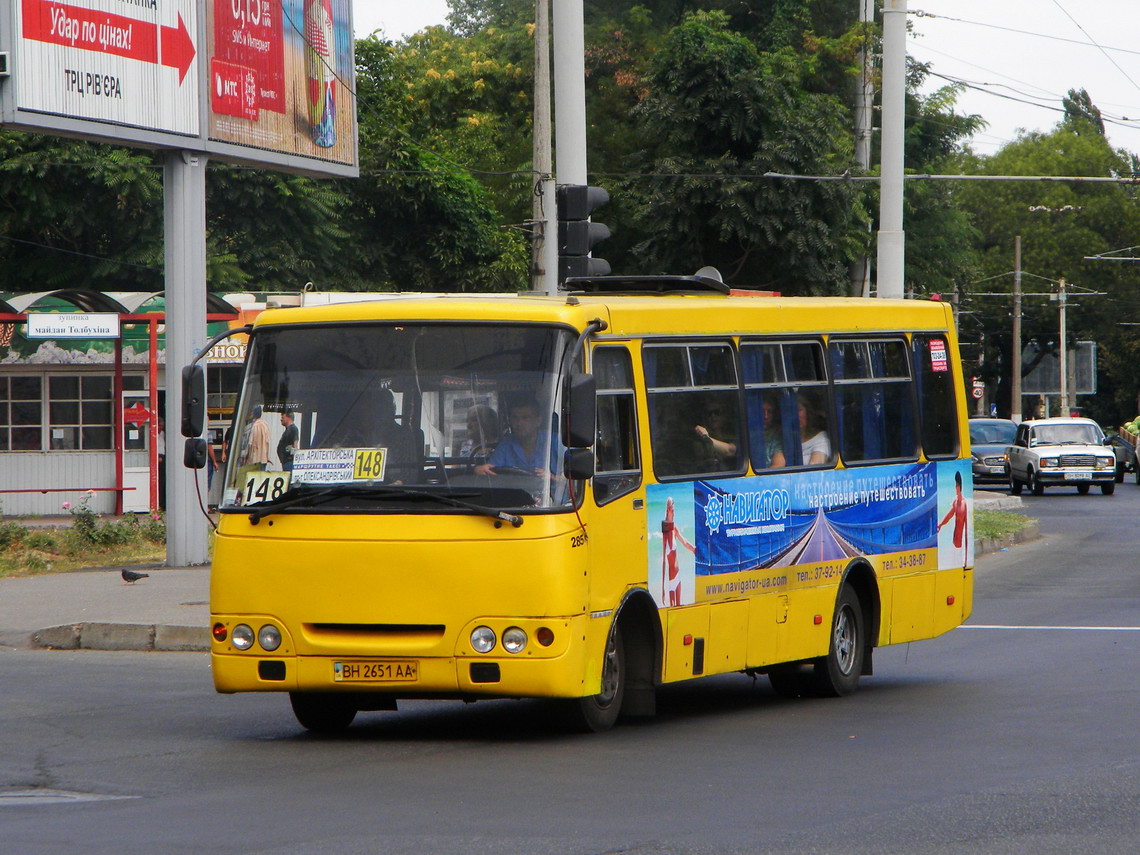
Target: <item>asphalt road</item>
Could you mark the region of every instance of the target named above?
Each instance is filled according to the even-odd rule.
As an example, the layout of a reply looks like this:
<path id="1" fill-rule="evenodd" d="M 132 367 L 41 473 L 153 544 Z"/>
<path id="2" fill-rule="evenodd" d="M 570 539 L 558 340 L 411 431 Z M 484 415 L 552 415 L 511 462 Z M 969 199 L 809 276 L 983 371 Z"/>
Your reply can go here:
<path id="1" fill-rule="evenodd" d="M 975 610 L 967 626 L 936 640 L 880 650 L 875 673 L 852 698 L 786 701 L 745 676 L 711 678 L 663 690 L 656 722 L 591 736 L 568 736 L 551 724 L 550 707 L 538 702 L 410 703 L 398 713 L 363 713 L 346 737 L 325 740 L 301 732 L 282 696 L 215 696 L 204 655 L 0 650 L 0 853 L 513 853 L 1115 853 L 1135 850 L 1140 820 L 1140 687 L 1135 675 L 1140 656 L 1140 571 L 1134 558 L 1140 487 L 1126 482 L 1112 498 L 1058 490 L 1025 500 L 1026 510 L 1040 519 L 1044 540 L 979 560 Z"/>

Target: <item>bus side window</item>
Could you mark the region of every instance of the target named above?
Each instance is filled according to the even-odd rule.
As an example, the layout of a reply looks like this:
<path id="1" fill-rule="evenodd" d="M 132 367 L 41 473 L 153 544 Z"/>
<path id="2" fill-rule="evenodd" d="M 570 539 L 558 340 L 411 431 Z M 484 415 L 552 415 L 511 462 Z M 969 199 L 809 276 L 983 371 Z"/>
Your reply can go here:
<path id="1" fill-rule="evenodd" d="M 724 472 L 741 473 L 743 458 L 739 386 L 737 382 L 735 362 L 731 344 L 703 344 L 683 345 L 647 345 L 643 350 L 649 405 L 650 428 L 655 474 L 663 477 L 686 476 Z"/>
<path id="2" fill-rule="evenodd" d="M 742 342 L 740 351 L 743 377 L 745 384 L 752 466 L 757 472 L 786 466 L 827 465 L 834 459 L 830 434 L 826 375 L 821 343 L 816 340 L 801 341 Z"/>
<path id="3" fill-rule="evenodd" d="M 594 351 L 593 369 L 597 384 L 597 432 L 595 450 L 594 495 L 597 505 L 603 505 L 637 488 L 641 482 L 641 469 L 635 399 L 633 384 L 631 359 L 628 350 L 620 347 L 601 347 Z"/>
<path id="4" fill-rule="evenodd" d="M 957 403 L 946 337 L 941 334 L 916 334 L 913 339 L 913 360 L 919 407 L 921 443 L 927 458 L 956 456 L 958 449 L 958 427 L 956 407 Z"/>
<path id="5" fill-rule="evenodd" d="M 900 340 L 833 340 L 830 344 L 831 360 L 837 407 L 839 450 L 845 462 L 900 459 L 915 459 L 918 450 L 917 420 L 914 410 L 912 389 L 904 342 Z"/>

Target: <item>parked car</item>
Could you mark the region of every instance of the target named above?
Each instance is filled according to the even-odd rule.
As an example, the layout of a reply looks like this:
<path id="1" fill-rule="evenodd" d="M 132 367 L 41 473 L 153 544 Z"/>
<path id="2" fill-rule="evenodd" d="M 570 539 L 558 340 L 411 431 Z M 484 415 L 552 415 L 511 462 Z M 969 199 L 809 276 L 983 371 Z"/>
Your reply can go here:
<path id="1" fill-rule="evenodd" d="M 1135 449 L 1132 444 L 1119 435 L 1111 434 L 1106 437 L 1106 443 L 1110 443 L 1115 456 L 1116 464 L 1116 483 L 1123 483 L 1126 473 L 1131 472 L 1137 473 L 1138 483 L 1140 483 L 1140 473 L 1137 469 L 1137 457 Z"/>
<path id="2" fill-rule="evenodd" d="M 1006 451 L 1013 444 L 1018 424 L 1010 419 L 990 418 L 970 418 L 969 423 L 969 430 L 972 454 L 972 464 L 973 480 L 975 485 L 995 484 L 1000 485 L 1007 485 L 1009 481 Z"/>
<path id="3" fill-rule="evenodd" d="M 1080 494 L 1086 494 L 1095 483 L 1105 495 L 1113 494 L 1116 484 L 1116 457 L 1097 422 L 1084 418 L 1050 418 L 1020 422 L 1014 440 L 1009 449 L 1009 489 L 1012 494 L 1019 495 L 1024 485 L 1039 497 L 1047 486 L 1075 486 Z"/>

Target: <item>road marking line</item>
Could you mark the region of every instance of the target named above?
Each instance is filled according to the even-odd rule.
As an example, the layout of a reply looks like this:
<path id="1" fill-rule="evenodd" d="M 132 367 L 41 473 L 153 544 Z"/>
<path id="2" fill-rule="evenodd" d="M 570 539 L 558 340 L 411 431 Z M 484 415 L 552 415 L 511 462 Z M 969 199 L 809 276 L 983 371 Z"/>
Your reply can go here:
<path id="1" fill-rule="evenodd" d="M 1067 631 L 1097 631 L 1140 632 L 1140 626 L 1063 626 L 1041 625 L 960 625 L 960 629 L 1020 630 L 1044 630 Z"/>

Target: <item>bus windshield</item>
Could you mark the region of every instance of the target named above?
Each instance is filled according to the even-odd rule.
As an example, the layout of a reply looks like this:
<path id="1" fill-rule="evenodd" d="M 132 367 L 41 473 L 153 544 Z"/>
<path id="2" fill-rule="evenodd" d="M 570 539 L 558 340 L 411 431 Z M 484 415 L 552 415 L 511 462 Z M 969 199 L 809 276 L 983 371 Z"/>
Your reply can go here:
<path id="1" fill-rule="evenodd" d="M 292 511 L 314 508 L 368 512 L 461 513 L 468 509 L 540 510 L 565 506 L 580 493 L 560 475 L 564 450 L 558 437 L 562 362 L 575 337 L 569 329 L 539 324 L 368 324 L 263 327 L 253 334 L 239 406 L 226 439 L 227 473 L 221 508 L 282 506 Z"/>

